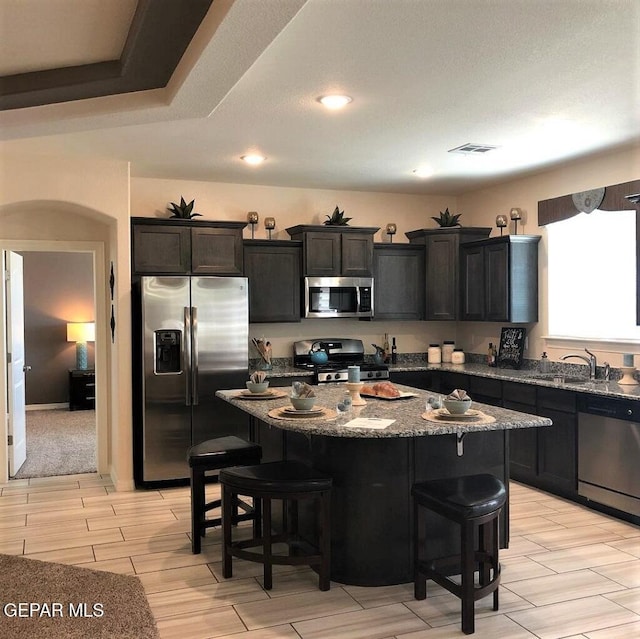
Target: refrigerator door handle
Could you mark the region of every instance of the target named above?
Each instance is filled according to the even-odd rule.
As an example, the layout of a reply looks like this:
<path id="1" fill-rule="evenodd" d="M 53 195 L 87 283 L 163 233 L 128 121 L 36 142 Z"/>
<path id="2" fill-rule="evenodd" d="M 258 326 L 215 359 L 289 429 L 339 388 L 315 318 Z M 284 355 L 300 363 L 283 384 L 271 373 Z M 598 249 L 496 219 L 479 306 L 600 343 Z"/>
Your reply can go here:
<path id="1" fill-rule="evenodd" d="M 191 404 L 191 381 L 189 376 L 191 355 L 191 319 L 190 308 L 185 306 L 184 309 L 184 323 L 183 346 L 183 369 L 185 373 L 184 377 L 185 383 L 185 405 L 190 406 Z"/>
<path id="2" fill-rule="evenodd" d="M 198 340 L 198 329 L 197 306 L 191 307 L 192 325 L 192 360 L 191 375 L 192 379 L 191 383 L 192 387 L 192 401 L 193 405 L 198 405 L 199 401 L 198 392 L 199 355 Z"/>

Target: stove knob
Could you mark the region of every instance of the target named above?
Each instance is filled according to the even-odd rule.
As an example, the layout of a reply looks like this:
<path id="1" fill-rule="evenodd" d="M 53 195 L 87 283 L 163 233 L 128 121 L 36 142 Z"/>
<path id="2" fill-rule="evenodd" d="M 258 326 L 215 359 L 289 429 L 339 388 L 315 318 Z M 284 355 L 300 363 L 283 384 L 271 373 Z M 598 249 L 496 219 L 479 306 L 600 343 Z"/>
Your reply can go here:
<path id="1" fill-rule="evenodd" d="M 325 381 L 330 381 L 332 378 L 332 376 L 329 372 L 325 377 Z"/>
<path id="2" fill-rule="evenodd" d="M 382 373 L 381 371 L 377 371 L 375 374 L 378 378 L 382 377 Z"/>
<path id="3" fill-rule="evenodd" d="M 338 380 L 342 378 L 342 375 L 340 373 L 336 373 L 334 377 L 336 381 L 337 380 Z"/>

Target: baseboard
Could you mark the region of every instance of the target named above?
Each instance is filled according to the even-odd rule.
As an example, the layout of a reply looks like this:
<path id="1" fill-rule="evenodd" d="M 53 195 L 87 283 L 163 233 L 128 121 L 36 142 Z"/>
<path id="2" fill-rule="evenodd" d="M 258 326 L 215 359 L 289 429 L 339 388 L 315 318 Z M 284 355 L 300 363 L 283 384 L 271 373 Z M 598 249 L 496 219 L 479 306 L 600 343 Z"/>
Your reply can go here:
<path id="1" fill-rule="evenodd" d="M 68 409 L 69 405 L 66 401 L 65 403 L 38 404 L 32 405 L 27 405 L 25 408 L 26 411 L 44 410 L 59 409 Z"/>
<path id="2" fill-rule="evenodd" d="M 109 473 L 114 487 L 117 492 L 130 492 L 135 490 L 135 485 L 133 479 L 129 480 L 118 480 L 116 472 L 112 465 Z"/>

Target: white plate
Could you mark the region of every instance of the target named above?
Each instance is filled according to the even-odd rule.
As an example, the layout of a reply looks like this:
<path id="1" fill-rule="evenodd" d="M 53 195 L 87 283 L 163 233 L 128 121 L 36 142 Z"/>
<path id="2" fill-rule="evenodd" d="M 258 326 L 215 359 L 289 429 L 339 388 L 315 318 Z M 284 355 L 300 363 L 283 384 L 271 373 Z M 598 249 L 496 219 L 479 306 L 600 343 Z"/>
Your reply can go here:
<path id="1" fill-rule="evenodd" d="M 284 392 L 273 389 L 273 390 L 270 389 L 266 391 L 261 393 L 254 393 L 248 390 L 244 390 L 239 393 L 236 397 L 243 399 L 263 399 L 261 400 L 283 397 L 287 394 Z"/>
<path id="2" fill-rule="evenodd" d="M 365 392 L 360 392 L 360 395 L 364 397 L 369 397 L 374 398 L 391 401 L 410 398 L 415 397 L 420 397 L 417 394 L 408 392 L 400 392 L 400 395 L 396 397 L 388 397 L 374 394 L 370 394 Z"/>
<path id="3" fill-rule="evenodd" d="M 287 414 L 292 414 L 298 416 L 303 416 L 318 415 L 322 414 L 324 410 L 322 407 L 316 406 L 309 410 L 298 410 L 290 406 L 289 407 L 285 407 L 281 410 Z"/>
<path id="4" fill-rule="evenodd" d="M 471 420 L 481 417 L 480 411 L 469 409 L 465 413 L 461 414 L 453 414 L 449 412 L 446 408 L 441 408 L 433 411 L 434 415 L 439 418 L 444 419 L 452 420 L 454 421 Z"/>

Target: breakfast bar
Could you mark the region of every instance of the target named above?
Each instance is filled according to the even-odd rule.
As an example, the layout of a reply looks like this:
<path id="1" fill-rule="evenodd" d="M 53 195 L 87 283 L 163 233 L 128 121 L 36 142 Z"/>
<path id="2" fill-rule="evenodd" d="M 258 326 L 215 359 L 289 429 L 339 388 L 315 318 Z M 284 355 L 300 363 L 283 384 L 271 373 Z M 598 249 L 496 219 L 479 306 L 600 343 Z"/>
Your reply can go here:
<path id="1" fill-rule="evenodd" d="M 295 458 L 333 476 L 332 519 L 332 580 L 342 583 L 365 586 L 375 586 L 406 583 L 412 580 L 412 530 L 411 485 L 418 481 L 478 473 L 491 473 L 508 485 L 508 431 L 512 429 L 546 427 L 552 425 L 550 419 L 474 402 L 472 415 L 458 417 L 427 410 L 427 401 L 435 393 L 396 384 L 401 396 L 392 400 L 365 396 L 365 406 L 354 406 L 346 413 L 335 412 L 346 391 L 345 384 L 327 384 L 313 387 L 317 399 L 316 406 L 323 409 L 319 414 L 292 416 L 288 410 L 290 389 L 272 389 L 270 396 L 257 398 L 240 389 L 217 391 L 218 396 L 251 416 L 252 436 L 263 447 L 263 462 Z M 451 524 L 434 515 L 428 521 L 429 552 L 435 557 L 454 553 L 458 533 Z M 501 521 L 501 546 L 508 545 L 508 504 Z M 312 531 L 312 512 L 300 512 L 302 534 L 306 518 Z"/>

